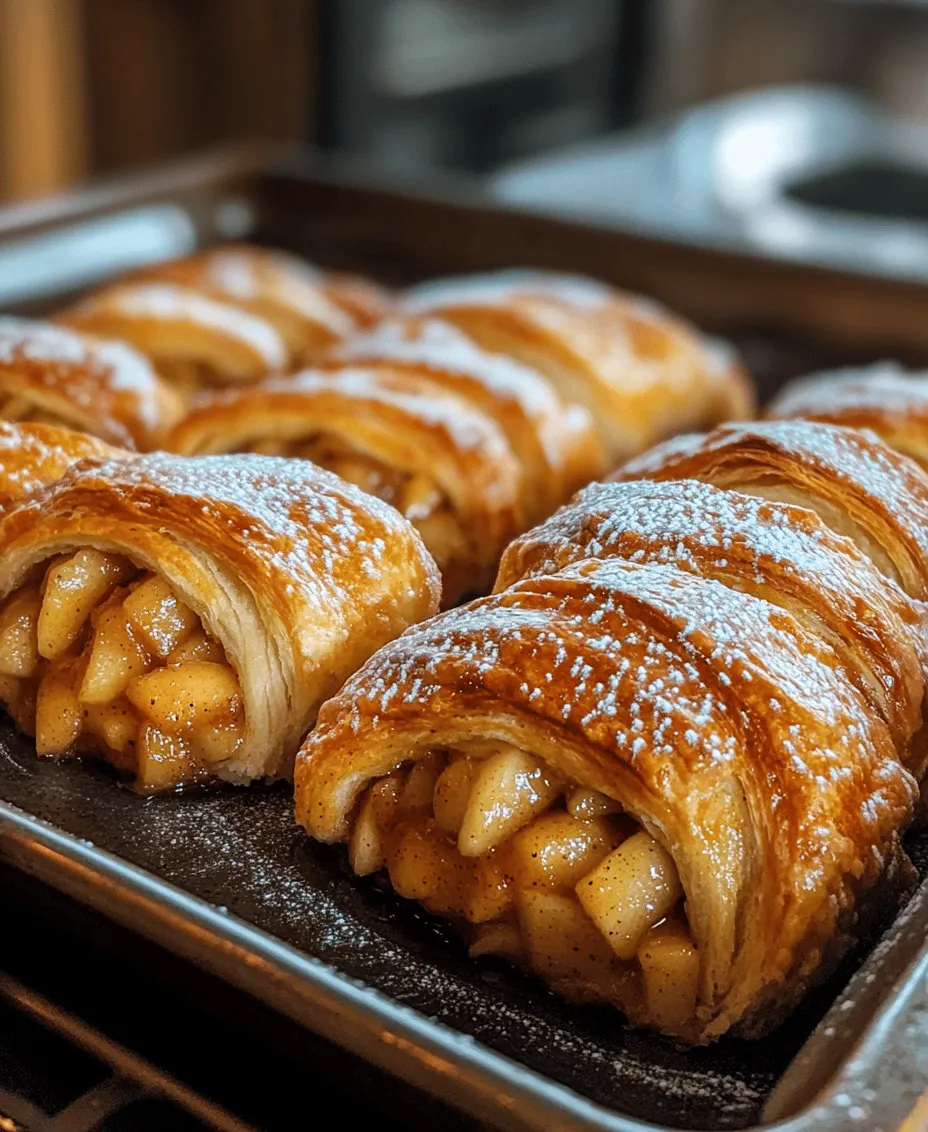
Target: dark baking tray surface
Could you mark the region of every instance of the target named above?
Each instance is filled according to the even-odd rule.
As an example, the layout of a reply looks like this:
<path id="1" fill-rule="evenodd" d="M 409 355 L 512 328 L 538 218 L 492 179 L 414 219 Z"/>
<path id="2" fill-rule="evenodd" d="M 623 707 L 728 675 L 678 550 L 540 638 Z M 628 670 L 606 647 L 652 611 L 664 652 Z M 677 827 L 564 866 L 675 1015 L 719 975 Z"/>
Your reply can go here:
<path id="1" fill-rule="evenodd" d="M 445 925 L 350 872 L 341 849 L 311 844 L 293 824 L 286 786 L 142 799 L 120 786 L 107 769 L 89 762 L 41 763 L 6 723 L 0 723 L 0 813 L 0 855 L 130 924 L 354 1050 L 488 1120 L 511 1127 L 631 1129 L 639 1119 L 667 1128 L 748 1128 L 767 1115 L 792 1115 L 825 1090 L 795 1127 L 844 1128 L 849 1095 L 840 1082 L 850 1074 L 874 1076 L 873 1096 L 884 1107 L 888 1088 L 899 1113 L 908 1113 L 921 1087 L 912 1066 L 913 1036 L 893 1063 L 906 1078 L 901 1083 L 884 1070 L 895 1030 L 884 1023 L 891 990 L 897 1007 L 924 993 L 919 953 L 928 917 L 928 891 L 920 891 L 848 990 L 848 980 L 886 926 L 880 925 L 828 984 L 809 997 L 788 1023 L 761 1043 L 728 1039 L 696 1051 L 624 1027 L 613 1011 L 565 1006 L 537 982 L 491 960 L 473 964 Z M 211 177 L 201 170 L 134 184 L 101 197 L 84 194 L 70 207 L 52 208 L 35 228 L 52 230 L 73 217 L 101 214 L 147 199 L 177 199 L 188 208 L 204 241 L 215 237 L 213 210 L 244 202 L 253 214 L 253 236 L 302 251 L 322 263 L 368 270 L 386 280 L 419 278 L 429 273 L 525 262 L 591 272 L 650 292 L 746 345 L 770 389 L 792 371 L 843 357 L 878 356 L 887 342 L 878 299 L 854 307 L 869 312 L 870 335 L 857 326 L 840 343 L 790 298 L 797 281 L 787 275 L 740 318 L 727 277 L 740 277 L 746 287 L 759 266 L 704 250 L 687 253 L 617 232 L 610 260 L 604 234 L 544 219 L 506 215 L 461 193 L 416 197 L 401 191 L 373 191 L 333 176 L 228 162 Z M 902 321 L 893 328 L 893 352 L 918 358 L 925 349 L 920 319 L 909 336 Z M 916 836 L 909 846 L 922 872 L 928 872 L 928 836 Z M 681 286 L 678 266 L 688 263 L 702 287 Z M 834 276 L 832 301 L 854 292 L 849 280 Z M 716 279 L 716 304 L 707 307 L 704 288 Z M 870 1051 L 865 1062 L 848 1057 L 863 1042 Z M 928 1034 L 919 1029 L 914 1048 L 928 1050 Z M 811 275 L 816 294 L 829 282 Z M 8 233 L 22 228 L 6 216 Z"/>

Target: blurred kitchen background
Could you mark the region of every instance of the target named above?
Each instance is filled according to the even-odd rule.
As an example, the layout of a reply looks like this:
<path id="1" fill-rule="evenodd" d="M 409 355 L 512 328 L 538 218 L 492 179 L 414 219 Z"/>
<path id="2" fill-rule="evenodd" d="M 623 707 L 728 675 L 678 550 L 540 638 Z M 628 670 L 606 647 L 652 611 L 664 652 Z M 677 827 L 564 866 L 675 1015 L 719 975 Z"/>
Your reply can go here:
<path id="1" fill-rule="evenodd" d="M 0 0 L 0 199 L 18 199 L 237 139 L 311 142 L 358 165 L 409 179 L 440 169 L 479 176 L 495 196 L 525 205 L 629 224 L 690 239 L 754 244 L 769 252 L 928 277 L 928 2 L 891 3 L 860 0 Z"/>

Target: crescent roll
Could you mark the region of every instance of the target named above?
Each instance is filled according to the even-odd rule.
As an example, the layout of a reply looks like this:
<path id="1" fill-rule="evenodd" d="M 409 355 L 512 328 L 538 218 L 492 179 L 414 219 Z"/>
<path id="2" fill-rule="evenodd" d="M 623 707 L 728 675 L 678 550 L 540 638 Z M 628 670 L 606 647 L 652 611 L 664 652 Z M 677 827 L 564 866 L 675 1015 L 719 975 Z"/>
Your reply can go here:
<path id="1" fill-rule="evenodd" d="M 388 311 L 390 304 L 386 294 L 371 283 L 349 277 L 329 276 L 287 252 L 247 245 L 221 245 L 190 256 L 147 267 L 133 277 L 172 283 L 230 303 L 273 324 L 286 344 L 291 366 L 316 361 L 323 351 L 361 327 L 368 326 Z"/>
<path id="2" fill-rule="evenodd" d="M 768 410 L 768 415 L 777 418 L 802 418 L 869 430 L 875 433 L 887 444 L 918 462 L 922 468 L 928 470 L 928 373 L 909 373 L 893 363 L 881 363 L 874 366 L 813 375 L 791 383 L 775 398 Z"/>
<path id="3" fill-rule="evenodd" d="M 880 572 L 849 538 L 831 531 L 815 512 L 790 504 L 754 498 L 693 480 L 674 482 L 637 481 L 591 485 L 548 521 L 514 541 L 504 552 L 496 585 L 497 592 L 522 579 L 554 574 L 579 560 L 616 558 L 635 563 L 665 563 L 762 599 L 789 612 L 805 629 L 830 644 L 853 684 L 875 714 L 887 724 L 903 763 L 921 780 L 928 754 L 920 730 L 925 711 L 927 647 L 923 611 Z"/>
<path id="4" fill-rule="evenodd" d="M 453 323 L 491 353 L 509 355 L 543 374 L 565 401 L 584 405 L 593 415 L 612 463 L 625 459 L 666 436 L 691 428 L 707 427 L 730 417 L 743 418 L 753 415 L 753 397 L 747 376 L 728 349 L 703 337 L 692 328 L 653 303 L 618 292 L 594 280 L 545 272 L 506 271 L 427 283 L 408 291 L 405 305 L 412 313 L 434 315 Z"/>
<path id="5" fill-rule="evenodd" d="M 679 437 L 628 463 L 610 478 L 617 480 L 647 479 L 664 480 L 696 479 L 753 496 L 789 503 L 815 511 L 833 531 L 849 536 L 882 573 L 898 584 L 908 596 L 924 601 L 928 596 L 928 480 L 915 463 L 887 446 L 875 436 L 849 428 L 822 423 L 796 420 L 724 425 L 708 434 Z"/>
<path id="6" fill-rule="evenodd" d="M 119 457 L 120 451 L 86 434 L 39 423 L 10 423 L 0 420 L 0 517 L 13 505 L 36 493 L 42 487 L 57 481 L 73 464 L 85 459 L 105 460 Z"/>
<path id="7" fill-rule="evenodd" d="M 322 703 L 377 647 L 438 607 L 438 574 L 415 531 L 397 512 L 310 463 L 253 456 L 183 458 L 161 453 L 73 468 L 57 483 L 7 513 L 0 523 L 0 699 L 23 732 L 34 735 L 40 757 L 94 752 L 134 778 L 138 789 L 149 793 L 216 779 L 238 784 L 289 773 L 296 750 Z"/>
<path id="8" fill-rule="evenodd" d="M 113 284 L 93 294 L 56 317 L 56 322 L 93 334 L 126 341 L 150 358 L 158 373 L 186 397 L 203 387 L 252 383 L 288 368 L 290 358 L 286 343 L 273 323 L 228 301 L 168 282 L 131 281 Z"/>
<path id="9" fill-rule="evenodd" d="M 156 446 L 165 431 L 181 414 L 181 402 L 175 393 L 159 379 L 148 359 L 125 343 L 101 340 L 61 326 L 13 317 L 0 317 L 0 418 L 15 421 L 37 421 L 87 432 L 119 447 L 146 450 Z"/>
<path id="10" fill-rule="evenodd" d="M 897 759 L 889 731 L 849 680 L 834 649 L 783 608 L 670 565 L 591 560 L 530 580 L 416 626 L 373 656 L 323 708 L 296 761 L 296 819 L 321 842 L 346 842 L 355 873 L 385 871 L 396 892 L 459 924 L 472 941 L 472 954 L 498 953 L 528 968 L 569 999 L 612 1003 L 636 1022 L 690 1042 L 704 1043 L 729 1030 L 751 1037 L 767 1031 L 829 970 L 854 938 L 856 918 L 912 877 L 899 837 L 914 808 L 916 781 Z"/>
<path id="11" fill-rule="evenodd" d="M 461 398 L 428 381 L 408 375 L 347 368 L 339 372 L 305 371 L 293 378 L 271 381 L 246 389 L 214 394 L 198 401 L 169 437 L 169 447 L 180 453 L 256 451 L 314 461 L 395 506 L 416 526 L 442 572 L 445 603 L 452 604 L 464 594 L 489 590 L 502 548 L 522 528 L 519 465 L 504 436 L 492 420 Z"/>
<path id="12" fill-rule="evenodd" d="M 540 374 L 512 358 L 488 353 L 450 324 L 438 319 L 406 319 L 386 320 L 372 330 L 347 340 L 329 355 L 326 368 L 360 366 L 388 373 L 406 373 L 427 379 L 448 392 L 462 396 L 495 421 L 505 435 L 522 468 L 522 500 L 526 521 L 533 523 L 548 515 L 577 489 L 604 473 L 609 465 L 590 413 L 583 406 L 564 403 Z"/>

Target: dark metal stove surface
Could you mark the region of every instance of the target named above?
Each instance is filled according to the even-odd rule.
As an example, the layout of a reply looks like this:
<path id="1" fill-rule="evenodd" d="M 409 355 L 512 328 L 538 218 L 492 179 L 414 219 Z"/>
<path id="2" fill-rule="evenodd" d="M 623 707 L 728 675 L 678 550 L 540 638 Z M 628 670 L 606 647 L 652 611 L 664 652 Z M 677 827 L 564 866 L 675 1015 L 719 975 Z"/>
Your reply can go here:
<path id="1" fill-rule="evenodd" d="M 854 960 L 776 1033 L 760 1043 L 725 1040 L 705 1050 L 683 1051 L 671 1042 L 623 1028 L 613 1011 L 566 1007 L 534 981 L 500 964 L 473 964 L 446 928 L 414 906 L 351 876 L 339 848 L 312 845 L 292 823 L 290 791 L 285 787 L 142 799 L 118 785 L 107 769 L 87 762 L 41 763 L 6 726 L 0 733 L 0 793 L 6 800 L 161 877 L 300 948 L 343 972 L 616 1110 L 660 1124 L 692 1128 L 738 1128 L 757 1123 L 764 1100 L 848 976 Z M 203 1042 L 213 1057 L 217 1039 L 227 1076 L 259 1076 L 240 1051 L 255 1043 L 242 1032 Z M 143 983 L 104 976 L 104 994 L 117 991 L 131 1005 Z M 187 1001 L 161 1024 L 187 1036 Z M 178 1061 L 188 1072 L 201 1056 L 196 1050 Z M 47 941 L 49 956 L 61 950 L 54 936 Z M 278 1069 L 267 1080 L 267 1089 L 282 1076 Z M 304 1081 L 307 1061 L 296 1073 Z M 70 963 L 75 979 L 81 968 Z"/>

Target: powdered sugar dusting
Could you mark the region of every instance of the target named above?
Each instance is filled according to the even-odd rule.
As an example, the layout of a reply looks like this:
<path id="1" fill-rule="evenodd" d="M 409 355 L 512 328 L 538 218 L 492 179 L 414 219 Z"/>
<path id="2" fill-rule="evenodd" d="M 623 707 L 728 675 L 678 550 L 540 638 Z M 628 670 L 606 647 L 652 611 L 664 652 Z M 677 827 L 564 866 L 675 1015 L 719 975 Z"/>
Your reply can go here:
<path id="1" fill-rule="evenodd" d="M 921 417 L 928 415 L 928 372 L 910 373 L 894 362 L 881 362 L 868 367 L 852 368 L 814 374 L 790 383 L 772 403 L 770 414 L 779 417 L 802 416 L 836 416 L 858 412 L 888 413 Z"/>
<path id="2" fill-rule="evenodd" d="M 161 423 L 161 410 L 158 398 L 158 382 L 149 360 L 126 343 L 95 338 L 61 326 L 13 317 L 0 317 L 0 374 L 4 366 L 20 368 L 27 363 L 30 385 L 61 393 L 83 410 L 99 414 L 113 411 L 112 395 L 120 395 L 131 401 L 131 413 L 149 429 L 156 429 Z"/>
<path id="3" fill-rule="evenodd" d="M 132 283 L 117 285 L 90 297 L 74 308 L 74 314 L 79 317 L 85 315 L 92 317 L 99 312 L 108 312 L 127 319 L 153 319 L 166 322 L 192 322 L 234 340 L 254 352 L 268 369 L 279 369 L 287 363 L 287 351 L 277 331 L 267 322 L 239 308 L 228 305 L 190 289 L 167 283 Z"/>
<path id="4" fill-rule="evenodd" d="M 528 269 L 508 269 L 494 272 L 453 277 L 426 282 L 409 289 L 405 294 L 403 304 L 406 309 L 420 314 L 437 311 L 444 307 L 465 303 L 469 305 L 492 305 L 519 297 L 531 295 L 553 297 L 574 307 L 595 308 L 608 303 L 614 294 L 611 288 L 596 280 L 583 276 Z"/>

